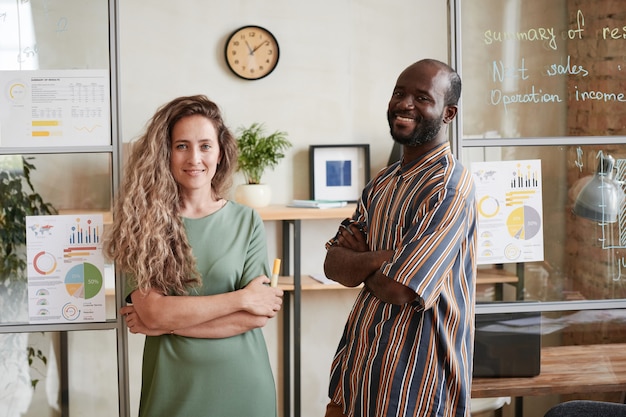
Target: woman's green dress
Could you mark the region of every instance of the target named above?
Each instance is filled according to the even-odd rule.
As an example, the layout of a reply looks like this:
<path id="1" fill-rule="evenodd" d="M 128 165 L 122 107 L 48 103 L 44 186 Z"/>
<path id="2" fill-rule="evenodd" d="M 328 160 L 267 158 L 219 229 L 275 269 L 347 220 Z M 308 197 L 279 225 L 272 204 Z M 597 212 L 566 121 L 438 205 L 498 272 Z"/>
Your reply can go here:
<path id="1" fill-rule="evenodd" d="M 276 390 L 262 329 L 255 329 L 236 336 L 220 339 L 201 339 L 170 335 L 145 338 L 140 409 L 140 417 L 276 417 Z M 203 286 L 190 289 L 189 295 L 204 295 L 219 294 L 241 289 L 259 275 L 270 275 L 264 227 L 259 215 L 253 209 L 229 201 L 222 209 L 208 216 L 198 219 L 184 219 L 187 235 L 197 260 L 198 268 L 202 276 Z"/>

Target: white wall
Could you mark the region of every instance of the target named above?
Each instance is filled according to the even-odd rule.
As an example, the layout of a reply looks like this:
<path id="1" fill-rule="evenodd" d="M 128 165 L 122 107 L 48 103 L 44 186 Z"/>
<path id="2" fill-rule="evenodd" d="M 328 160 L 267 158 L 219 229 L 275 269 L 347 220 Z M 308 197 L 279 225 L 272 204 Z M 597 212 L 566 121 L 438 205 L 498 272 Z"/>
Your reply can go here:
<path id="1" fill-rule="evenodd" d="M 399 72 L 412 62 L 427 57 L 448 61 L 447 2 L 424 0 L 320 0 L 316 1 L 258 0 L 215 1 L 197 0 L 122 0 L 120 4 L 120 77 L 121 129 L 124 141 L 137 137 L 157 107 L 179 95 L 205 93 L 220 105 L 231 128 L 262 121 L 269 130 L 286 130 L 294 145 L 277 169 L 263 177 L 272 187 L 272 203 L 284 204 L 295 198 L 308 198 L 308 145 L 368 143 L 371 149 L 372 175 L 386 163 L 392 145 L 386 119 L 387 103 Z M 356 290 L 304 293 L 302 307 L 303 417 L 321 416 L 325 406 L 329 366 Z M 280 46 L 280 58 L 277 69 L 268 77 L 257 81 L 243 81 L 229 72 L 224 61 L 224 44 L 230 33 L 247 23 L 264 26 L 275 34 Z M 320 272 L 324 254 L 323 243 L 335 232 L 337 221 L 310 221 L 303 224 L 303 273 Z M 136 412 L 140 383 L 141 339 L 134 336 L 131 340 L 131 391 L 133 416 Z M 278 384 L 282 387 L 280 372 L 280 318 L 266 327 L 265 332 Z M 276 222 L 266 222 L 271 259 L 279 251 L 280 235 Z"/>

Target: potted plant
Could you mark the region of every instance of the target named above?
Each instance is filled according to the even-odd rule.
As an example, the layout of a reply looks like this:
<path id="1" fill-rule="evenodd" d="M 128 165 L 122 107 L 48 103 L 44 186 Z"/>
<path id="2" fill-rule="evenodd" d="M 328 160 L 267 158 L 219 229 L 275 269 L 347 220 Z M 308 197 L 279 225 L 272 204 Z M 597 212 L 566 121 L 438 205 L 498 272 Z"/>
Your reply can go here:
<path id="1" fill-rule="evenodd" d="M 29 161 L 34 158 L 17 155 L 0 157 L 0 222 L 0 312 L 0 322 L 7 323 L 28 322 L 28 295 L 26 241 L 26 216 L 56 214 L 56 209 L 36 192 L 31 181 L 31 173 L 36 167 Z M 16 410 L 29 405 L 22 402 L 29 400 L 29 395 L 24 396 L 24 392 L 35 389 L 40 378 L 31 377 L 29 367 L 42 374 L 42 370 L 47 364 L 47 358 L 39 348 L 28 344 L 28 333 L 7 333 L 0 335 L 0 368 L 4 370 L 0 378 L 0 385 L 4 386 L 5 381 L 11 381 L 10 388 L 0 396 L 5 403 L 10 405 L 9 410 Z"/>
<path id="2" fill-rule="evenodd" d="M 239 152 L 238 161 L 238 170 L 243 173 L 246 183 L 238 185 L 234 198 L 239 202 L 254 207 L 263 207 L 269 204 L 271 197 L 271 190 L 268 185 L 262 183 L 262 176 L 267 170 L 275 168 L 281 159 L 285 157 L 284 152 L 292 146 L 291 142 L 287 139 L 287 133 L 282 131 L 276 131 L 266 136 L 263 124 L 254 123 L 247 127 L 240 127 L 237 131 L 237 143 Z"/>

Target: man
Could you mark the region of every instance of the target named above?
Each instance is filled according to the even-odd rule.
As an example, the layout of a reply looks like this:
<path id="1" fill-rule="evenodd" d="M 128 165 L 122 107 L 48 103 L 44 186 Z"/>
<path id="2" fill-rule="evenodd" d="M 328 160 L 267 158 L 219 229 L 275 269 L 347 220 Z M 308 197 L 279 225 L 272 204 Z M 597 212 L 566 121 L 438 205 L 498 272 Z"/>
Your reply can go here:
<path id="1" fill-rule="evenodd" d="M 392 138 L 403 146 L 403 160 L 384 169 L 365 187 L 352 218 L 344 221 L 336 236 L 328 242 L 324 269 L 328 277 L 346 286 L 364 285 L 349 316 L 332 365 L 326 417 L 470 416 L 470 396 L 474 329 L 476 218 L 473 181 L 471 175 L 452 155 L 447 137 L 447 125 L 456 117 L 462 81 L 454 70 L 442 62 L 426 59 L 412 64 L 400 74 L 389 103 L 387 115 Z"/>

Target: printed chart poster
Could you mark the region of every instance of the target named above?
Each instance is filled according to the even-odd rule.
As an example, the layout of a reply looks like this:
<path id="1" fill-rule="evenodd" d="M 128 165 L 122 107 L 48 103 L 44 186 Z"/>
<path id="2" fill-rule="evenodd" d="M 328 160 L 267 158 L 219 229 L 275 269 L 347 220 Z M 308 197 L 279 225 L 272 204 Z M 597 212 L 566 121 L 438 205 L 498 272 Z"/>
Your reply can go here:
<path id="1" fill-rule="evenodd" d="M 27 245 L 29 320 L 31 324 L 40 323 L 99 322 L 106 321 L 104 277 L 104 256 L 102 250 L 101 235 L 103 231 L 103 218 L 101 214 L 80 215 L 27 216 Z"/>
<path id="2" fill-rule="evenodd" d="M 544 260 L 542 213 L 541 160 L 520 160 L 514 161 L 479 162 L 470 164 L 475 181 L 478 218 L 477 264 L 528 262 Z"/>
<path id="3" fill-rule="evenodd" d="M 110 111 L 110 88 L 107 70 L 38 70 L 36 71 L 0 71 L 0 147 L 49 147 L 72 146 L 105 146 L 111 144 Z"/>

